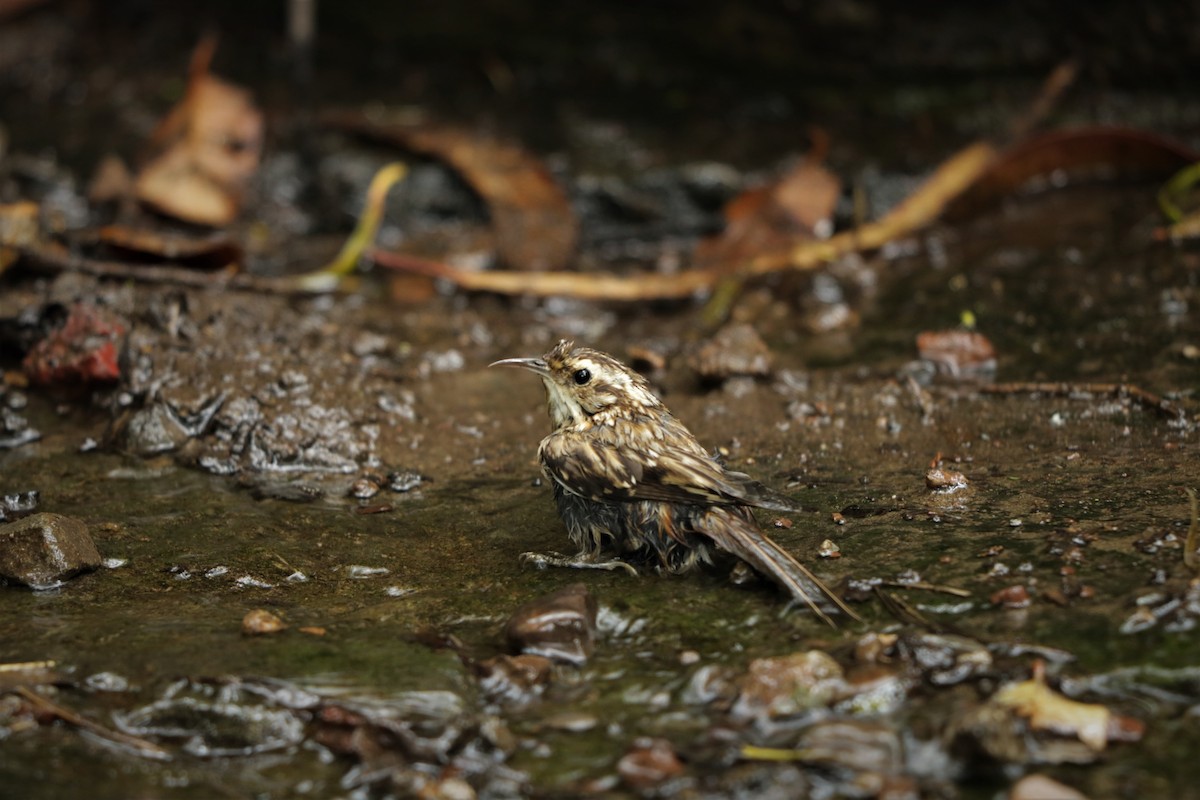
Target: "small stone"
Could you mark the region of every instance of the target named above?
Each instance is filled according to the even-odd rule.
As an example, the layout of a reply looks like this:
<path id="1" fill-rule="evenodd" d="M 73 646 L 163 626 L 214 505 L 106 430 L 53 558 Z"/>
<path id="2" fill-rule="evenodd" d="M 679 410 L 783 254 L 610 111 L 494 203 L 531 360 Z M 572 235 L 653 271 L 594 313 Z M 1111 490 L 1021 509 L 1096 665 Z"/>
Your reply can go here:
<path id="1" fill-rule="evenodd" d="M 421 474 L 414 471 L 396 471 L 391 473 L 387 477 L 387 488 L 393 492 L 406 493 L 418 487 L 426 479 Z"/>
<path id="2" fill-rule="evenodd" d="M 505 626 L 506 638 L 514 650 L 522 653 L 539 655 L 576 665 L 584 664 L 593 652 L 596 631 L 597 603 L 584 584 L 576 583 L 525 604 L 516 610 Z"/>
<path id="3" fill-rule="evenodd" d="M 629 751 L 618 761 L 617 771 L 624 783 L 636 791 L 647 791 L 669 779 L 682 775 L 684 768 L 668 740 L 643 738 L 635 741 Z"/>
<path id="4" fill-rule="evenodd" d="M 754 377 L 766 377 L 771 373 L 772 360 L 770 350 L 751 325 L 742 323 L 728 325 L 720 330 L 712 339 L 702 345 L 690 360 L 690 364 L 703 380 L 716 382 L 739 376 Z"/>
<path id="5" fill-rule="evenodd" d="M 287 628 L 283 620 L 273 613 L 264 609 L 255 609 L 248 612 L 242 620 L 242 630 L 245 635 L 261 635 L 277 633 Z"/>
<path id="6" fill-rule="evenodd" d="M 948 493 L 957 491 L 966 488 L 969 484 L 965 475 L 960 472 L 935 466 L 926 473 L 925 480 L 926 485 L 929 489 Z"/>
<path id="7" fill-rule="evenodd" d="M 989 599 L 993 605 L 1011 609 L 1025 608 L 1031 605 L 1032 601 L 1027 588 L 1023 585 L 1017 584 L 994 592 Z"/>
<path id="8" fill-rule="evenodd" d="M 1032 774 L 1022 778 L 1010 789 L 1009 800 L 1087 800 L 1086 796 L 1074 789 L 1058 782 L 1042 774 Z"/>
<path id="9" fill-rule="evenodd" d="M 819 557 L 827 559 L 835 559 L 841 557 L 840 547 L 836 543 L 829 539 L 825 539 L 819 547 L 818 552 Z"/>
<path id="10" fill-rule="evenodd" d="M 599 725 L 600 719 L 592 714 L 574 711 L 567 711 L 550 716 L 542 722 L 546 729 L 572 733 L 583 733 L 594 729 Z"/>
<path id="11" fill-rule="evenodd" d="M 358 477 L 350 487 L 349 493 L 351 497 L 362 500 L 370 499 L 379 493 L 381 488 L 380 481 L 374 476 L 367 475 Z"/>
<path id="12" fill-rule="evenodd" d="M 0 522 L 9 521 L 14 521 L 20 518 L 28 516 L 36 512 L 40 499 L 40 493 L 36 490 L 25 491 L 6 495 L 0 498 Z"/>
<path id="13" fill-rule="evenodd" d="M 842 667 L 830 656 L 821 650 L 810 650 L 779 657 L 757 659 L 751 662 L 746 673 L 738 681 L 739 694 L 729 713 L 736 719 L 763 722 L 797 715 L 804 711 L 824 706 L 846 690 Z"/>
<path id="14" fill-rule="evenodd" d="M 513 704 L 526 704 L 540 697 L 550 680 L 553 665 L 549 658 L 538 655 L 501 655 L 478 662 L 476 669 L 482 690 L 489 698 Z"/>
<path id="15" fill-rule="evenodd" d="M 0 526 L 0 578 L 36 589 L 53 588 L 65 580 L 84 571 L 95 569 L 101 565 L 102 560 L 85 523 L 78 519 L 51 513 L 38 513 L 17 521 Z"/>

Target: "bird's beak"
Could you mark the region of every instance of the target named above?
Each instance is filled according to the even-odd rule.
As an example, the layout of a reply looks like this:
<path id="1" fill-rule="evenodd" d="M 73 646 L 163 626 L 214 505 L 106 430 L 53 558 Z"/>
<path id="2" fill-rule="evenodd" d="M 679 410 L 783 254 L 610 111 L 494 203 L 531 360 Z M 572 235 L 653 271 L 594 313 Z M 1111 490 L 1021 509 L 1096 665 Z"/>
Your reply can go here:
<path id="1" fill-rule="evenodd" d="M 514 367 L 526 369 L 544 377 L 549 376 L 550 372 L 548 364 L 542 358 L 510 358 L 493 362 L 489 367 L 501 366 L 510 367 Z"/>

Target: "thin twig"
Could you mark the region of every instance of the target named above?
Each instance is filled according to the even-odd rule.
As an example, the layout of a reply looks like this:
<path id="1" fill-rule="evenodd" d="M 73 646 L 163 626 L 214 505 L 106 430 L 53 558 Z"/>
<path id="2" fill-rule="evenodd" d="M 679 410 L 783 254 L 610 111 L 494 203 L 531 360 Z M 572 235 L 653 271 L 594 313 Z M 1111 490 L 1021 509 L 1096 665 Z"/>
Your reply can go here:
<path id="1" fill-rule="evenodd" d="M 911 604 L 892 593 L 884 590 L 879 584 L 872 588 L 886 610 L 902 623 L 917 625 L 935 633 L 968 636 L 964 631 L 951 623 L 931 619 L 927 617 Z"/>
<path id="2" fill-rule="evenodd" d="M 25 687 L 17 687 L 14 692 L 42 712 L 50 715 L 72 726 L 88 732 L 115 744 L 131 748 L 147 757 L 163 760 L 169 760 L 171 756 L 167 750 L 148 740 L 105 727 L 66 708 Z"/>
<path id="3" fill-rule="evenodd" d="M 744 277 L 763 275 L 781 271 L 811 271 L 850 253 L 874 249 L 933 222 L 949 202 L 971 185 L 993 161 L 996 151 L 990 143 L 976 142 L 945 161 L 923 185 L 880 220 L 823 240 L 806 240 L 784 250 L 763 253 L 744 263 L 686 270 L 673 274 L 645 273 L 626 276 L 602 272 L 473 271 L 460 269 L 448 264 L 374 250 L 373 257 L 378 265 L 447 280 L 463 289 L 509 295 L 564 296 L 590 300 L 634 301 L 656 299 L 684 299 L 709 290 L 721 279 L 734 275 Z"/>
<path id="4" fill-rule="evenodd" d="M 1188 495 L 1190 503 L 1190 526 L 1185 540 L 1184 559 L 1185 565 L 1193 571 L 1200 571 L 1200 556 L 1197 552 L 1200 536 L 1200 510 L 1198 506 L 1197 493 L 1189 487 L 1183 490 Z"/>
<path id="5" fill-rule="evenodd" d="M 77 254 L 57 242 L 39 242 L 19 249 L 24 261 L 37 268 L 54 272 L 76 271 L 102 277 L 156 284 L 179 285 L 194 288 L 228 289 L 281 294 L 301 294 L 328 293 L 330 288 L 309 288 L 298 282 L 295 276 L 272 277 L 256 276 L 236 271 L 238 265 L 232 264 L 218 271 L 204 271 L 182 267 L 166 262 L 144 264 L 95 259 Z M 337 290 L 347 290 L 351 287 L 343 283 Z"/>
<path id="6" fill-rule="evenodd" d="M 881 581 L 881 585 L 896 588 L 920 590 L 948 594 L 959 597 L 968 598 L 972 596 L 970 591 L 950 586 L 934 584 L 922 582 Z"/>
<path id="7" fill-rule="evenodd" d="M 1127 398 L 1141 406 L 1154 410 L 1167 417 L 1182 420 L 1187 416 L 1185 410 L 1171 401 L 1132 384 L 1124 383 L 1027 382 L 1010 382 L 985 386 L 980 389 L 981 393 L 1002 395 L 1021 394 L 1042 394 L 1072 398 L 1089 399 L 1097 395 L 1105 395 L 1121 398 Z"/>

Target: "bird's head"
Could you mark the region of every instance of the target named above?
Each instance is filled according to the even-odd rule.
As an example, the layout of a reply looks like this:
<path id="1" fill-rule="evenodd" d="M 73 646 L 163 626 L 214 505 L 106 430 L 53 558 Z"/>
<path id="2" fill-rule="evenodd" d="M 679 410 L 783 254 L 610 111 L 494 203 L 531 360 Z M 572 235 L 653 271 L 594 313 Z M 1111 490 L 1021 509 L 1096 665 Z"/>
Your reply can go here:
<path id="1" fill-rule="evenodd" d="M 585 347 L 575 347 L 571 341 L 562 340 L 541 358 L 511 358 L 495 362 L 489 366 L 507 366 L 527 369 L 541 376 L 547 391 L 549 413 L 556 428 L 581 423 L 602 412 L 617 413 L 632 416 L 662 405 L 653 394 L 644 378 L 608 354 Z"/>

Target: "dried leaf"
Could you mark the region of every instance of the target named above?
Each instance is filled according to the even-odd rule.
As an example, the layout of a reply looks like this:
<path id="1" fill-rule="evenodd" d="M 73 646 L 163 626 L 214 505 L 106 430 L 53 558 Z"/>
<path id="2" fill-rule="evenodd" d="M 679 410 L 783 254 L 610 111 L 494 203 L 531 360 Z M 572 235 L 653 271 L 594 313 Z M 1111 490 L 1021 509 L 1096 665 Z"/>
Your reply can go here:
<path id="1" fill-rule="evenodd" d="M 195 236 L 173 233 L 166 233 L 149 229 L 110 225 L 102 228 L 95 234 L 98 243 L 130 253 L 152 256 L 173 261 L 190 261 L 201 260 L 223 266 L 238 262 L 241 257 L 240 247 L 236 241 L 223 234 Z"/>
<path id="2" fill-rule="evenodd" d="M 832 230 L 832 216 L 841 193 L 841 180 L 820 163 L 827 144 L 822 137 L 814 148 L 814 153 L 786 172 L 773 184 L 752 188 L 734 198 L 725 209 L 726 227 L 719 236 L 699 242 L 693 257 L 697 264 L 720 263 L 731 267 L 759 252 L 779 249 L 800 240 L 827 238 Z"/>
<path id="3" fill-rule="evenodd" d="M 1002 152 L 967 192 L 957 199 L 948 212 L 953 219 L 969 216 L 1023 189 L 1099 178 L 1168 176 L 1187 164 L 1200 160 L 1200 154 L 1183 144 L 1149 132 L 1128 128 L 1096 126 L 1052 131 L 1026 140 Z"/>
<path id="4" fill-rule="evenodd" d="M 573 256 L 578 236 L 578 224 L 564 192 L 540 161 L 517 145 L 452 126 L 406 120 L 373 120 L 359 114 L 330 115 L 325 121 L 331 126 L 395 144 L 408 150 L 438 158 L 456 170 L 488 205 L 500 260 L 514 269 L 537 271 L 564 268 Z"/>
<path id="5" fill-rule="evenodd" d="M 27 200 L 9 204 L 0 204 L 0 273 L 2 273 L 18 259 L 21 248 L 29 245 L 36 240 L 39 233 L 39 225 L 38 220 L 39 208 L 36 203 Z"/>
<path id="6" fill-rule="evenodd" d="M 1066 736 L 1074 736 L 1095 752 L 1102 751 L 1110 738 L 1128 738 L 1124 736 L 1111 736 L 1109 732 L 1118 729 L 1131 730 L 1141 726 L 1137 721 L 1117 717 L 1106 706 L 1077 702 L 1055 692 L 1045 684 L 1042 672 L 1039 668 L 1029 680 L 1005 685 L 991 698 L 991 703 L 1010 709 L 1019 716 L 1026 718 L 1031 729 Z"/>
<path id="7" fill-rule="evenodd" d="M 657 273 L 622 276 L 609 273 L 540 273 L 461 270 L 443 263 L 414 260 L 376 250 L 373 257 L 379 265 L 450 280 L 463 289 L 516 295 L 565 296 L 583 299 L 632 301 L 661 298 L 685 298 L 712 288 L 726 273 L 718 268 L 692 269 L 669 275 Z M 762 254 L 739 266 L 738 275 L 758 275 L 787 270 L 812 270 L 848 253 L 878 248 L 889 241 L 920 228 L 936 219 L 948 202 L 973 183 L 995 156 L 995 149 L 987 142 L 978 142 L 953 155 L 912 195 L 881 220 L 864 226 L 857 230 L 840 233 L 825 241 L 805 241 L 783 250 Z"/>
<path id="8" fill-rule="evenodd" d="M 139 173 L 134 187 L 138 199 L 163 213 L 191 223 L 213 226 L 227 225 L 237 215 L 245 183 L 257 170 L 263 141 L 263 118 L 248 92 L 210 75 L 208 69 L 215 44 L 206 39 L 198 47 L 193 59 L 188 88 L 184 98 L 161 122 L 152 140 L 164 146 L 164 150 Z"/>

